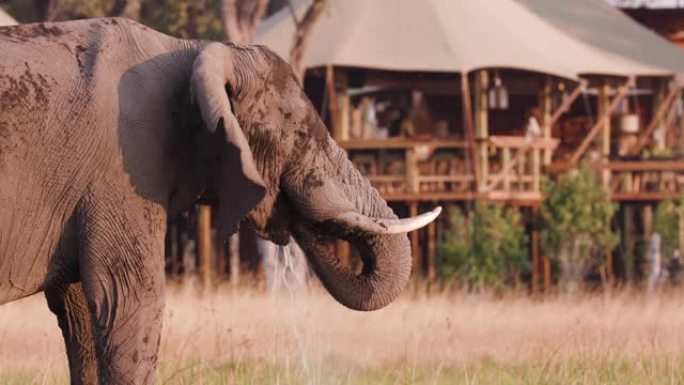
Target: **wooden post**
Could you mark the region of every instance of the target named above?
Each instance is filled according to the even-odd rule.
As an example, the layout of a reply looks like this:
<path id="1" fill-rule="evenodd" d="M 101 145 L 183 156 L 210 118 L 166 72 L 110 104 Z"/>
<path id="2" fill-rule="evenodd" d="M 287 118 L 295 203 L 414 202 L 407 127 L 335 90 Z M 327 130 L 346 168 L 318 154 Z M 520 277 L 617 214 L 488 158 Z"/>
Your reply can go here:
<path id="1" fill-rule="evenodd" d="M 477 162 L 479 166 L 480 180 L 477 186 L 487 186 L 489 177 L 488 158 L 488 139 L 489 135 L 488 124 L 488 74 L 486 70 L 481 70 L 476 72 L 475 96 L 475 127 L 478 150 Z"/>
<path id="2" fill-rule="evenodd" d="M 419 230 L 410 232 L 410 236 L 412 255 L 414 269 L 413 271 L 419 274 L 421 274 L 423 270 L 423 267 L 420 249 L 419 238 Z M 414 217 L 418 215 L 418 202 L 412 200 L 409 204 L 410 217 Z"/>
<path id="3" fill-rule="evenodd" d="M 665 104 L 668 92 L 667 89 L 667 81 L 663 79 L 655 79 L 656 85 L 654 88 L 652 111 L 657 111 L 662 104 Z M 665 149 L 666 145 L 665 139 L 666 121 L 666 113 L 656 117 L 655 139 L 654 142 L 656 150 L 661 151 Z"/>
<path id="4" fill-rule="evenodd" d="M 510 165 L 511 159 L 511 148 L 505 145 L 502 149 L 502 163 L 503 183 L 503 188 L 506 193 L 511 191 Z"/>
<path id="5" fill-rule="evenodd" d="M 232 287 L 237 287 L 239 283 L 240 271 L 240 240 L 239 231 L 235 231 L 237 232 L 230 237 L 230 242 L 229 246 L 230 250 L 230 282 Z"/>
<path id="6" fill-rule="evenodd" d="M 548 256 L 544 256 L 543 258 L 544 280 L 544 292 L 548 292 L 550 291 L 552 282 L 551 281 L 551 262 Z"/>
<path id="7" fill-rule="evenodd" d="M 537 293 L 539 289 L 538 285 L 539 283 L 540 271 L 539 248 L 539 235 L 537 230 L 532 230 L 532 266 L 533 267 L 532 274 L 532 292 Z"/>
<path id="8" fill-rule="evenodd" d="M 406 178 L 407 178 L 406 182 L 407 192 L 416 194 L 420 193 L 418 166 L 416 150 L 413 146 L 405 150 L 405 158 Z"/>
<path id="9" fill-rule="evenodd" d="M 518 148 L 516 158 L 518 160 L 517 165 L 517 174 L 518 180 L 517 187 L 518 191 L 526 191 L 525 180 L 524 175 L 525 177 L 525 168 L 528 164 L 528 158 L 526 153 L 526 149 L 522 148 Z"/>
<path id="10" fill-rule="evenodd" d="M 606 116 L 602 123 L 601 134 L 600 139 L 599 137 L 600 145 L 601 163 L 606 164 L 609 160 L 610 154 L 611 120 L 610 115 L 612 114 L 611 107 L 610 93 L 611 89 L 609 83 L 604 83 L 600 89 L 598 99 L 598 109 L 597 109 L 599 116 Z M 606 189 L 610 189 L 610 175 L 611 171 L 606 167 L 604 167 L 601 173 L 600 179 L 601 177 L 602 186 Z"/>
<path id="11" fill-rule="evenodd" d="M 551 96 L 552 92 L 552 81 L 550 77 L 547 77 L 544 85 L 540 94 L 539 104 L 541 107 L 542 122 L 541 120 L 543 138 L 550 139 L 552 135 L 551 134 L 552 128 L 551 124 L 552 114 L 552 100 Z M 551 163 L 552 151 L 550 150 L 544 150 L 543 155 L 543 164 L 548 165 Z"/>
<path id="12" fill-rule="evenodd" d="M 623 220 L 623 248 L 622 246 L 625 269 L 625 279 L 630 283 L 634 277 L 635 257 L 635 248 L 636 244 L 634 234 L 635 236 L 635 211 L 632 203 L 628 203 L 624 205 Z M 631 183 L 629 186 L 629 190 L 631 190 Z"/>
<path id="13" fill-rule="evenodd" d="M 464 125 L 465 125 L 468 138 L 468 148 L 471 159 L 472 170 L 475 183 L 475 188 L 477 191 L 480 178 L 479 166 L 477 160 L 477 153 L 473 115 L 471 99 L 471 93 L 468 75 L 467 73 L 461 73 L 462 104 Z"/>
<path id="14" fill-rule="evenodd" d="M 211 255 L 212 251 L 211 232 L 211 206 L 202 203 L 197 205 L 197 247 L 199 259 L 201 280 L 203 288 L 209 288 L 211 284 L 212 272 Z"/>
<path id="15" fill-rule="evenodd" d="M 605 275 L 606 281 L 609 285 L 612 284 L 613 280 L 613 257 L 612 250 L 608 247 L 606 247 L 605 254 L 606 258 Z"/>
<path id="16" fill-rule="evenodd" d="M 339 103 L 338 105 L 337 95 L 335 73 L 334 67 L 331 65 L 326 66 L 326 88 L 328 100 L 328 107 L 330 115 L 330 119 L 332 132 L 332 135 L 335 140 L 339 140 L 341 136 L 338 119 L 339 111 L 338 112 Z"/>
<path id="17" fill-rule="evenodd" d="M 653 214 L 653 207 L 649 204 L 645 204 L 642 208 L 643 235 L 646 240 L 650 236 L 652 232 Z"/>
<path id="18" fill-rule="evenodd" d="M 436 220 L 428 224 L 427 231 L 428 232 L 427 236 L 428 248 L 427 264 L 428 280 L 433 281 L 436 277 L 436 273 L 434 261 L 436 252 Z"/>
<path id="19" fill-rule="evenodd" d="M 540 160 L 541 156 L 539 148 L 533 148 L 532 153 L 532 191 L 540 191 L 541 179 L 541 162 Z"/>

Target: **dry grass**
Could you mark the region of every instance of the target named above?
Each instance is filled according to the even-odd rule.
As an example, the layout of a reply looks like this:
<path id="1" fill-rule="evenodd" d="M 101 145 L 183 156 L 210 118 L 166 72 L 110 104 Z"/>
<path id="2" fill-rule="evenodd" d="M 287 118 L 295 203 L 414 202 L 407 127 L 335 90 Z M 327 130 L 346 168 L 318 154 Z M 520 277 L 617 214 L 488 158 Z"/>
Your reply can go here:
<path id="1" fill-rule="evenodd" d="M 318 290 L 292 295 L 275 295 L 223 288 L 209 295 L 200 296 L 188 288 L 169 289 L 160 367 L 160 384 L 258 384 L 267 383 L 290 384 L 471 384 L 509 383 L 558 384 L 577 383 L 603 384 L 684 383 L 684 295 L 673 292 L 651 298 L 621 293 L 609 296 L 588 296 L 576 299 L 559 297 L 537 300 L 522 296 L 494 300 L 486 296 L 444 295 L 417 298 L 409 293 L 387 308 L 371 313 L 350 312 Z M 37 296 L 0 307 L 0 384 L 66 384 L 66 365 L 59 331 L 41 296 Z"/>

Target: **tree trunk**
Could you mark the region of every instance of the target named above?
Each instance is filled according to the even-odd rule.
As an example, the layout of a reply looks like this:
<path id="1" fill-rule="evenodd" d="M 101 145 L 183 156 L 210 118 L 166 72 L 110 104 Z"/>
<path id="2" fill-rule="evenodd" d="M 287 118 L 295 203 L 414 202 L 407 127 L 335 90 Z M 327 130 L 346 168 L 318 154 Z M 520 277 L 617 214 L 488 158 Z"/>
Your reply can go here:
<path id="1" fill-rule="evenodd" d="M 109 11 L 109 16 L 116 17 L 124 17 L 129 18 L 135 20 L 140 20 L 141 4 L 141 0 L 115 0 L 115 2 L 110 12 Z"/>
<path id="2" fill-rule="evenodd" d="M 307 10 L 303 18 L 297 22 L 293 44 L 290 51 L 290 63 L 301 84 L 303 82 L 306 69 L 304 61 L 311 35 L 317 22 L 328 4 L 328 0 L 314 0 Z"/>
<path id="3" fill-rule="evenodd" d="M 221 0 L 221 13 L 223 26 L 226 39 L 232 42 L 240 44 L 251 44 L 254 40 L 257 26 L 263 17 L 267 9 L 269 0 Z"/>
<path id="4" fill-rule="evenodd" d="M 37 19 L 40 21 L 54 21 L 57 17 L 59 13 L 59 8 L 61 4 L 61 0 L 34 0 L 34 6 L 36 11 Z"/>

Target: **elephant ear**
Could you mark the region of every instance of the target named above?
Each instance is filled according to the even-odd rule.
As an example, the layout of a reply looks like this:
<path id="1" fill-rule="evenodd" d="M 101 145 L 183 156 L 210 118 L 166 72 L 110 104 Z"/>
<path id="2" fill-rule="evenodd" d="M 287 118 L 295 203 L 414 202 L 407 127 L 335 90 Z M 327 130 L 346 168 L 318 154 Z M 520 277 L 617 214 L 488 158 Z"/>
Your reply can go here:
<path id="1" fill-rule="evenodd" d="M 223 239 L 236 231 L 240 220 L 263 199 L 266 191 L 265 185 L 258 171 L 248 142 L 232 110 L 226 87 L 235 88 L 234 54 L 230 48 L 220 43 L 212 43 L 204 48 L 195 60 L 191 82 L 191 92 L 193 99 L 198 105 L 205 125 L 219 143 L 221 162 L 219 179 L 216 184 L 219 201 L 218 215 L 219 223 L 219 236 Z"/>

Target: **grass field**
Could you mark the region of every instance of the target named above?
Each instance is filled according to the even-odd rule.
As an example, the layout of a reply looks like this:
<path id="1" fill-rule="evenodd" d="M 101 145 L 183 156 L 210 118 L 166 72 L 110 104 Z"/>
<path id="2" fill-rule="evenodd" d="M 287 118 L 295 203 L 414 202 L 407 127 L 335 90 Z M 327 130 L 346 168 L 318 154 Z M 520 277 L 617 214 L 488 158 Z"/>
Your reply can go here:
<path id="1" fill-rule="evenodd" d="M 657 384 L 684 384 L 684 293 L 672 292 L 649 298 L 625 293 L 567 298 L 559 297 L 535 299 L 520 295 L 496 300 L 487 296 L 451 295 L 418 296 L 410 291 L 388 308 L 372 313 L 360 313 L 347 310 L 317 289 L 294 295 L 279 295 L 223 288 L 210 295 L 201 296 L 186 288 L 169 289 L 159 368 L 159 384 Z M 67 384 L 66 363 L 59 330 L 41 295 L 0 306 L 0 384 Z"/>

